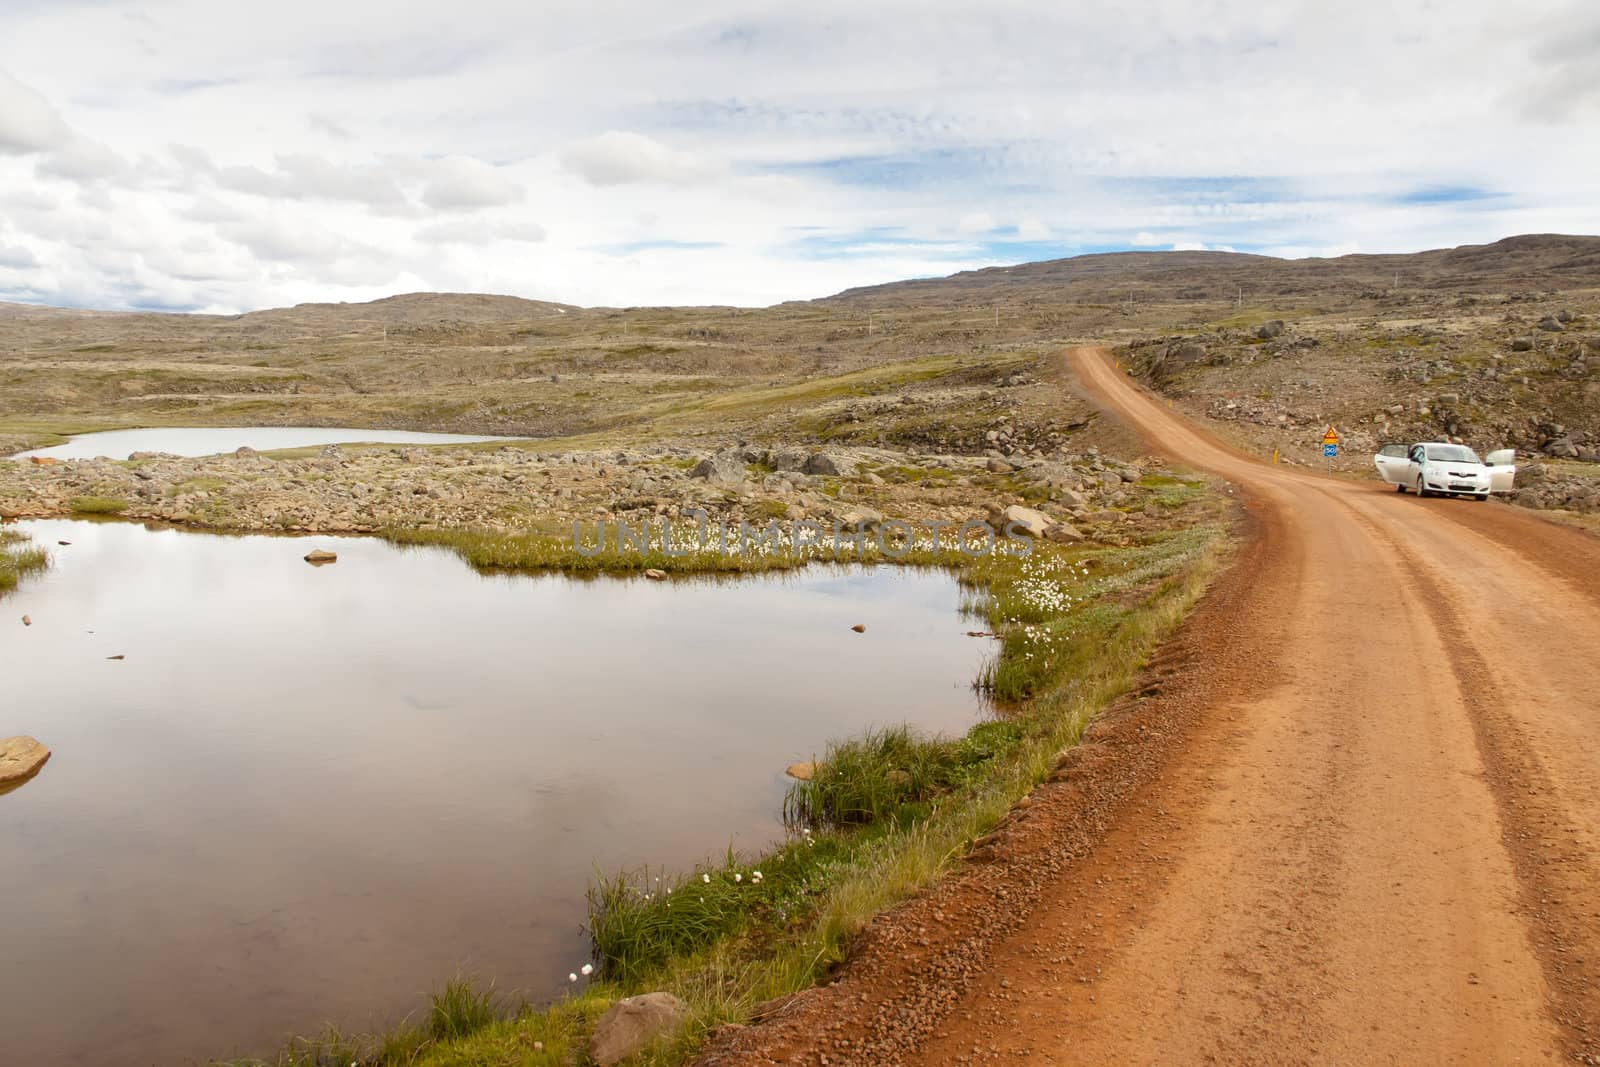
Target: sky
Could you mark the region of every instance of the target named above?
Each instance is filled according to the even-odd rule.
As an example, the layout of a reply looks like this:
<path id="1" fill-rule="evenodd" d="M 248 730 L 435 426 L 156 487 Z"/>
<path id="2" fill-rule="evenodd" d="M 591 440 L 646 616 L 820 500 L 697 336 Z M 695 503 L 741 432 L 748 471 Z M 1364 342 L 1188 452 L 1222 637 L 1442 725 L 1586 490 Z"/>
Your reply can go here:
<path id="1" fill-rule="evenodd" d="M 413 290 L 491 292 L 586 305 L 761 304 L 826 295 L 853 286 L 1096 251 L 1219 248 L 1294 257 L 1444 248 L 1529 232 L 1600 233 L 1600 6 L 1586 0 L 1294 3 L 1197 0 L 729 3 L 707 0 L 410 4 L 386 0 L 284 0 L 252 5 L 204 0 L 0 0 L 0 301 L 228 313 L 309 301 L 360 301 Z"/>

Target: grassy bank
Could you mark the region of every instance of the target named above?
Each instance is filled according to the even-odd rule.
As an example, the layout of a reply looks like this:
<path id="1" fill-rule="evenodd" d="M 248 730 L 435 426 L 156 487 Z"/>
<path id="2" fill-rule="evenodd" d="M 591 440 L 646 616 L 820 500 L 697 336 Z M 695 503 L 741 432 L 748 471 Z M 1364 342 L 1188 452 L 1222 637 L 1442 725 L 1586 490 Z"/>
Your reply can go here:
<path id="1" fill-rule="evenodd" d="M 49 562 L 48 553 L 43 549 L 33 545 L 27 536 L 19 531 L 0 528 L 0 594 L 16 589 L 22 577 L 47 569 Z"/>
<path id="2" fill-rule="evenodd" d="M 824 747 L 811 780 L 794 784 L 784 801 L 788 839 L 758 856 L 727 853 L 686 871 L 634 870 L 597 878 L 588 890 L 594 973 L 574 981 L 572 995 L 547 1007 L 493 1003 L 464 988 L 455 997 L 486 1006 L 448 1036 L 428 1025 L 410 1023 L 364 1042 L 299 1042 L 278 1058 L 281 1065 L 346 1063 L 444 1065 L 582 1063 L 588 1030 L 615 998 L 668 989 L 691 1005 L 691 1021 L 670 1042 L 640 1058 L 643 1063 L 675 1064 L 690 1056 L 707 1030 L 723 1023 L 748 1021 L 758 1004 L 812 986 L 845 958 L 852 938 L 878 913 L 921 890 L 958 864 L 972 841 L 994 827 L 1013 802 L 1045 778 L 1061 748 L 1074 744 L 1097 711 L 1128 688 L 1147 656 L 1185 617 L 1215 572 L 1227 544 L 1217 502 L 1207 500 L 1186 507 L 1191 524 L 1126 546 L 1038 544 L 1027 557 L 1005 554 L 973 558 L 914 549 L 902 561 L 953 566 L 967 592 L 967 609 L 1001 638 L 1000 653 L 976 684 L 996 695 L 1006 713 L 958 738 L 928 737 L 905 727 L 884 727 Z M 445 544 L 481 567 L 557 566 L 563 548 L 549 537 L 426 533 L 393 536 L 404 543 Z M 629 556 L 619 562 L 631 569 L 671 561 L 661 569 L 688 569 L 682 557 Z M 724 569 L 767 569 L 805 562 L 776 553 Z"/>

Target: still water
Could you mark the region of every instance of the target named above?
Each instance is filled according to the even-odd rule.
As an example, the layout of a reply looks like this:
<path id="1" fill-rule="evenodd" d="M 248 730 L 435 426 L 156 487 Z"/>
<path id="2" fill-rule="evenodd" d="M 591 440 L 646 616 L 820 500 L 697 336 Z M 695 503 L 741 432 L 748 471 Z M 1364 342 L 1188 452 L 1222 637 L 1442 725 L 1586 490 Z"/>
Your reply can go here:
<path id="1" fill-rule="evenodd" d="M 11 458 L 24 459 L 35 456 L 63 459 L 81 459 L 103 457 L 124 461 L 134 451 L 162 452 L 182 456 L 204 456 L 231 452 L 246 445 L 259 451 L 341 443 L 442 444 L 510 440 L 502 437 L 394 430 L 311 427 L 230 427 L 226 428 L 149 428 L 107 431 L 76 436 L 59 445 L 19 453 Z"/>
<path id="2" fill-rule="evenodd" d="M 778 837 L 784 766 L 865 725 L 909 721 L 933 730 L 962 731 L 984 712 L 969 688 L 987 644 L 965 636 L 956 583 L 943 572 L 833 568 L 717 583 L 479 575 L 444 550 L 403 550 L 372 539 L 225 537 L 115 523 L 36 521 L 16 524 L 52 551 L 54 567 L 0 602 L 0 735 L 32 734 L 55 752 L 38 777 L 0 798 L 0 1001 L 6 1062 L 34 1064 L 169 1064 L 272 1051 L 282 1036 L 335 1023 L 357 1032 L 395 1021 L 456 972 L 480 975 L 534 998 L 557 994 L 587 954 L 581 897 L 591 872 L 647 863 L 683 867 L 729 846 L 753 850 Z M 313 569 L 300 558 L 316 545 L 339 552 L 338 564 Z"/>

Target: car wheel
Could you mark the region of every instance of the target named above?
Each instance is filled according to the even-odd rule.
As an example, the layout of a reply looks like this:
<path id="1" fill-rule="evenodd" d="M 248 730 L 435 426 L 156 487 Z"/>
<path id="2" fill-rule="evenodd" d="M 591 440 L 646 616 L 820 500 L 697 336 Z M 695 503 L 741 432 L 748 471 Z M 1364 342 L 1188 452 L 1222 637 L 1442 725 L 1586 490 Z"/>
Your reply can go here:
<path id="1" fill-rule="evenodd" d="M 1489 493 L 1481 493 L 1476 495 L 1476 499 L 1480 502 L 1489 500 Z"/>
<path id="2" fill-rule="evenodd" d="M 1395 490 L 1399 493 L 1403 494 L 1407 491 L 1406 486 L 1402 483 L 1395 483 Z"/>
<path id="3" fill-rule="evenodd" d="M 1425 498 L 1429 495 L 1424 482 L 1420 475 L 1415 486 L 1416 495 L 1420 498 Z"/>

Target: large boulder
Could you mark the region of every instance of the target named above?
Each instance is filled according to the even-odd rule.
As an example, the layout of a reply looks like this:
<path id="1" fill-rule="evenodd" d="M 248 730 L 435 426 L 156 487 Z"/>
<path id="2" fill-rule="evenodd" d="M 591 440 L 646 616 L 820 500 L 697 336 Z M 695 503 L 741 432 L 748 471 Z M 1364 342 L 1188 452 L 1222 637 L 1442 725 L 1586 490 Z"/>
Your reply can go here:
<path id="1" fill-rule="evenodd" d="M 15 736 L 0 739 L 0 792 L 19 784 L 35 775 L 51 755 L 50 750 L 32 737 L 24 736 Z"/>
<path id="2" fill-rule="evenodd" d="M 997 522 L 1002 532 L 1014 523 L 1019 528 L 1030 536 L 1037 538 L 1046 537 L 1050 528 L 1055 523 L 1049 517 L 1036 510 L 1017 505 L 1011 505 L 1002 510 L 998 516 Z"/>
<path id="3" fill-rule="evenodd" d="M 688 1018 L 689 1006 L 675 995 L 665 992 L 654 992 L 615 1001 L 598 1021 L 590 1042 L 590 1056 L 599 1067 L 610 1067 L 645 1050 L 655 1042 L 676 1032 Z"/>
<path id="4" fill-rule="evenodd" d="M 1271 340 L 1281 335 L 1284 331 L 1285 325 L 1283 321 L 1275 319 L 1263 323 L 1257 327 L 1255 334 L 1258 339 Z"/>
<path id="5" fill-rule="evenodd" d="M 741 454 L 734 450 L 724 450 L 702 459 L 690 472 L 691 477 L 705 480 L 712 484 L 732 488 L 742 485 L 746 476 L 745 462 Z"/>
<path id="6" fill-rule="evenodd" d="M 807 458 L 802 469 L 804 473 L 811 475 L 830 476 L 840 476 L 848 473 L 848 464 L 840 458 L 824 452 L 819 452 L 811 455 Z"/>

